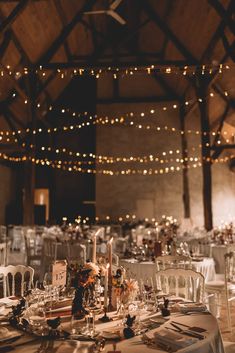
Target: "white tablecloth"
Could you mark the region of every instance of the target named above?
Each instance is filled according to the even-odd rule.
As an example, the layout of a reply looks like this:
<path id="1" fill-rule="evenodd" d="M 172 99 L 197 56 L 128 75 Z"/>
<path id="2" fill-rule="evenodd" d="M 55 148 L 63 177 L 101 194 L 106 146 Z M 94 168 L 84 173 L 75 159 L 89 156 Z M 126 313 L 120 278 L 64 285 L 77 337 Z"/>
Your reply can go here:
<path id="1" fill-rule="evenodd" d="M 143 280 L 143 282 L 145 282 L 151 278 L 153 279 L 154 283 L 156 283 L 155 281 L 155 277 L 157 269 L 156 264 L 152 262 L 140 262 L 142 263 L 135 262 L 132 259 L 128 260 L 130 259 L 126 260 L 121 260 L 120 263 L 127 271 L 128 276 L 129 276 L 138 280 L 138 281 Z M 215 267 L 214 260 L 211 258 L 206 258 L 202 260 L 204 261 L 192 261 L 192 266 L 195 271 L 200 272 L 204 275 L 206 283 L 208 281 L 216 280 L 215 279 Z"/>
<path id="2" fill-rule="evenodd" d="M 171 315 L 170 320 L 165 322 L 162 326 L 147 333 L 149 337 L 155 332 L 161 330 L 164 326 L 171 327 L 170 322 L 172 320 L 191 326 L 196 326 L 204 328 L 207 331 L 204 333 L 205 337 L 203 340 L 199 340 L 195 343 L 183 349 L 178 350 L 179 353 L 224 353 L 224 350 L 217 322 L 213 316 L 207 313 L 198 313 L 195 315 L 189 315 L 183 316 L 176 314 Z M 91 342 L 82 342 L 71 340 L 60 341 L 35 339 L 36 341 L 23 344 L 22 343 L 23 338 L 19 338 L 21 339 L 11 344 L 14 348 L 14 352 L 19 353 L 53 352 L 60 353 L 88 353 L 88 348 L 91 344 Z M 165 353 L 166 351 L 156 347 L 151 346 L 149 347 L 143 343 L 140 336 L 136 336 L 132 338 L 115 343 L 117 351 L 121 351 L 121 353 Z M 112 327 L 117 326 L 121 321 L 114 321 L 107 323 L 97 323 L 97 329 L 101 332 L 106 331 Z M 112 342 L 107 341 L 103 352 L 106 353 L 114 350 Z M 63 324 L 63 329 L 69 329 L 70 323 Z M 152 315 L 152 313 L 148 313 L 146 318 Z"/>

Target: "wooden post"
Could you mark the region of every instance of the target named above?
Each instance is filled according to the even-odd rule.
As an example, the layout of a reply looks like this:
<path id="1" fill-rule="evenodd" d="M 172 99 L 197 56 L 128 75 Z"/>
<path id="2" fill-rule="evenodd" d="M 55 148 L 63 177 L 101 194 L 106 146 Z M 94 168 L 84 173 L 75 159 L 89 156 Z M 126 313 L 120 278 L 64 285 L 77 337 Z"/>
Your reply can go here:
<path id="1" fill-rule="evenodd" d="M 184 214 L 184 218 L 190 218 L 191 214 L 190 213 L 190 197 L 189 188 L 188 167 L 188 147 L 187 140 L 185 132 L 185 116 L 186 112 L 185 111 L 185 106 L 182 104 L 180 107 L 180 127 L 182 132 L 183 130 L 184 133 L 181 134 L 181 145 L 182 149 L 183 169 L 182 175 L 183 179 L 183 196 Z"/>
<path id="2" fill-rule="evenodd" d="M 34 225 L 34 201 L 35 179 L 35 163 L 32 163 L 32 158 L 35 158 L 35 148 L 36 140 L 35 136 L 32 132 L 28 138 L 27 145 L 27 155 L 28 159 L 25 163 L 24 168 L 24 182 L 23 205 L 23 225 Z M 30 102 L 29 113 L 29 121 L 31 122 L 30 127 L 31 125 L 31 131 L 36 128 L 36 102 L 35 98 L 36 90 L 36 78 L 35 73 L 30 73 L 29 78 L 28 86 Z M 31 143 L 34 147 L 33 149 L 29 147 Z"/>
<path id="3" fill-rule="evenodd" d="M 201 75 L 201 76 L 196 78 L 196 89 L 200 114 L 201 126 L 201 139 L 202 163 L 203 185 L 203 198 L 204 220 L 204 225 L 205 229 L 209 231 L 213 228 L 212 201 L 212 177 L 211 170 L 210 139 L 210 127 L 208 109 L 208 98 L 209 78 Z"/>

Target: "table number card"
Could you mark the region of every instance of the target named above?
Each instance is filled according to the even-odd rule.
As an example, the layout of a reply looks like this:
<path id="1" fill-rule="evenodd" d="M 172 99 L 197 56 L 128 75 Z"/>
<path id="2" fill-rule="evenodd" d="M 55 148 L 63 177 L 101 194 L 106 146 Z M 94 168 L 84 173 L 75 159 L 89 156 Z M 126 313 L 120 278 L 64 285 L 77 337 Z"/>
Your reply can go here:
<path id="1" fill-rule="evenodd" d="M 52 285 L 55 286 L 62 286 L 66 285 L 67 269 L 67 261 L 65 260 L 61 260 L 59 261 L 55 261 L 53 265 L 52 272 Z"/>

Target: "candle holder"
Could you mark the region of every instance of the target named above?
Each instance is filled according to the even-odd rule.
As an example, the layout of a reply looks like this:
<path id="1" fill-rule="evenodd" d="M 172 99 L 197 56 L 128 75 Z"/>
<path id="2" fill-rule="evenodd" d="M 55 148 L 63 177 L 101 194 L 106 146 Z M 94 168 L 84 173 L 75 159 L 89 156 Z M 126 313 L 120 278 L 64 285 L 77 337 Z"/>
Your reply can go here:
<path id="1" fill-rule="evenodd" d="M 115 309 L 112 304 L 112 285 L 109 285 L 108 288 L 109 304 L 108 305 L 108 312 L 114 311 Z"/>
<path id="2" fill-rule="evenodd" d="M 104 322 L 108 322 L 114 320 L 108 316 L 107 313 L 107 309 L 108 308 L 104 307 L 104 316 L 99 319 L 99 321 Z"/>

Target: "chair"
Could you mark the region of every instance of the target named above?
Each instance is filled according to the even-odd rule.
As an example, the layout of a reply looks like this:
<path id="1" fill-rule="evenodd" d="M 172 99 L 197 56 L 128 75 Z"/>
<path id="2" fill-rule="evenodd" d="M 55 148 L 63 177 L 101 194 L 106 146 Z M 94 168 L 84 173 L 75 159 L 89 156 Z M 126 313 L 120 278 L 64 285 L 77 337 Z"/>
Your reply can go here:
<path id="1" fill-rule="evenodd" d="M 7 238 L 7 230 L 6 226 L 1 225 L 0 228 L 0 242 L 6 242 Z"/>
<path id="2" fill-rule="evenodd" d="M 190 256 L 182 255 L 175 256 L 169 255 L 163 255 L 165 256 L 160 256 L 156 257 L 155 261 L 157 266 L 157 271 L 163 270 L 165 269 L 174 267 L 175 268 L 186 268 L 190 269 L 191 267 L 191 258 Z"/>
<path id="3" fill-rule="evenodd" d="M 194 271 L 190 269 L 172 268 L 167 268 L 169 269 L 162 270 L 156 273 L 156 277 L 157 289 L 164 293 L 162 294 L 169 295 L 167 294 L 178 296 L 176 297 L 181 297 L 187 300 L 191 300 L 195 302 L 204 302 L 204 292 L 205 280 L 203 275 L 199 272 Z"/>
<path id="4" fill-rule="evenodd" d="M 48 269 L 57 258 L 57 248 L 58 244 L 54 238 L 50 237 L 44 237 L 43 240 L 42 252 L 41 259 L 41 269 L 40 278 L 42 279 L 44 276 L 45 272 L 48 272 Z"/>
<path id="5" fill-rule="evenodd" d="M 13 239 L 12 242 L 12 249 L 18 251 L 22 250 L 24 243 L 24 237 L 23 230 L 21 226 L 14 226 L 12 232 Z"/>
<path id="6" fill-rule="evenodd" d="M 0 266 L 6 266 L 7 260 L 7 245 L 4 241 L 4 243 L 0 243 Z"/>
<path id="7" fill-rule="evenodd" d="M 224 296 L 226 302 L 226 306 L 228 325 L 229 330 L 232 331 L 230 303 L 235 300 L 235 251 L 229 251 L 234 249 L 234 247 L 228 247 L 228 251 L 224 256 L 225 269 L 224 278 L 223 280 L 208 281 L 205 286 L 205 291 L 209 294 L 214 294 L 217 298 L 217 307 L 220 309 L 221 305 L 221 297 Z M 221 316 L 220 315 L 220 310 L 218 311 L 217 317 Z"/>
<path id="8" fill-rule="evenodd" d="M 31 262 L 35 264 L 35 262 L 40 262 L 41 258 L 42 250 L 42 241 L 40 236 L 37 236 L 35 230 L 31 229 L 28 229 L 26 232 L 25 237 L 25 241 L 26 257 L 27 255 L 26 262 L 27 266 L 30 266 Z"/>
<path id="9" fill-rule="evenodd" d="M 16 294 L 16 283 L 18 283 L 16 280 L 16 276 L 18 273 L 21 275 L 20 286 L 20 295 L 23 296 L 26 282 L 25 281 L 26 274 L 28 273 L 29 276 L 27 280 L 27 288 L 30 289 L 32 285 L 33 281 L 34 273 L 34 269 L 30 267 L 21 265 L 14 266 L 10 265 L 5 267 L 1 266 L 0 269 L 0 277 L 3 278 L 3 297 L 11 296 L 15 296 Z M 10 276 L 11 277 L 11 287 L 10 285 Z"/>
<path id="10" fill-rule="evenodd" d="M 86 263 L 86 246 L 82 244 L 76 244 L 78 243 L 73 244 L 69 242 L 66 243 L 67 249 L 67 255 L 68 253 L 67 259 L 69 264 L 71 261 L 75 260 L 81 263 L 82 264 Z"/>

